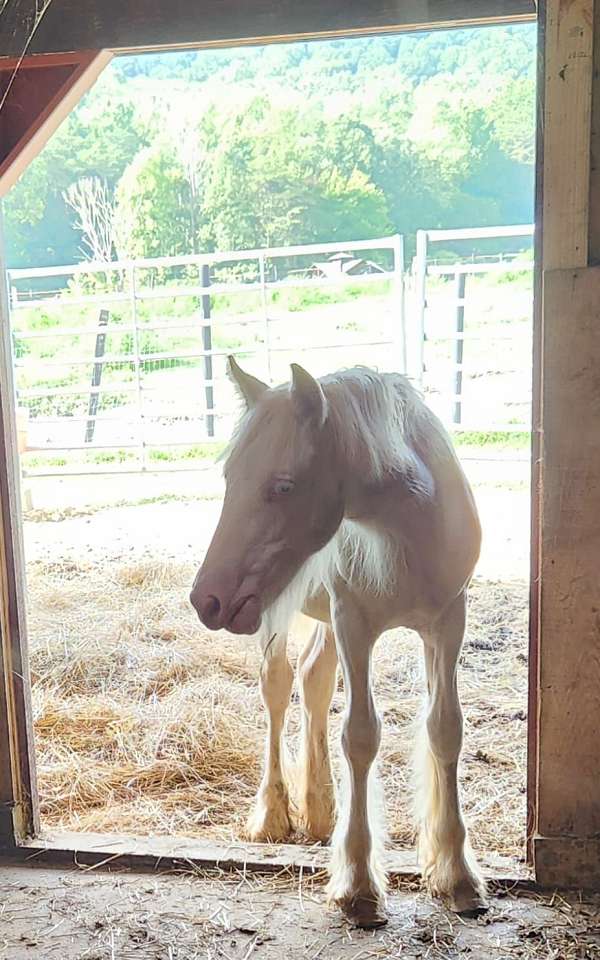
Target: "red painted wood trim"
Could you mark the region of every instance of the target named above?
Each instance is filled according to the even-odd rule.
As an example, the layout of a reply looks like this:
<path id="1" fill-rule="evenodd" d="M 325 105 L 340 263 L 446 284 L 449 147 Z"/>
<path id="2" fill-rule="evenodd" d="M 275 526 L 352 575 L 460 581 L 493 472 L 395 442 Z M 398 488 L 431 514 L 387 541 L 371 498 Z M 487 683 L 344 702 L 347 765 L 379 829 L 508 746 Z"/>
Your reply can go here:
<path id="1" fill-rule="evenodd" d="M 5 194 L 16 181 L 79 99 L 89 88 L 113 55 L 109 52 L 80 51 L 71 55 L 35 56 L 24 58 L 18 69 L 28 71 L 32 67 L 36 69 L 36 83 L 44 84 L 43 67 L 49 71 L 72 66 L 72 70 L 54 93 L 50 93 L 48 101 L 42 109 L 32 105 L 26 132 L 10 150 L 7 156 L 0 155 L 0 197 Z M 0 67 L 0 77 L 5 73 L 3 63 Z M 5 107 L 11 102 L 9 94 Z"/>

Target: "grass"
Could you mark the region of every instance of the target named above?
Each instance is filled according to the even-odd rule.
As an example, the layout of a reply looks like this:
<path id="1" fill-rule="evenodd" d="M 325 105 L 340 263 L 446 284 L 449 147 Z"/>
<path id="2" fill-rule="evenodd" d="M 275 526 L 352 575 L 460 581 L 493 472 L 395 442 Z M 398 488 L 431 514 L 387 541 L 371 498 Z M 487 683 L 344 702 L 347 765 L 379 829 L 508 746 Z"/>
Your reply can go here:
<path id="1" fill-rule="evenodd" d="M 76 451 L 70 452 L 68 458 L 63 456 L 46 456 L 39 454 L 31 454 L 25 453 L 22 457 L 22 464 L 25 470 L 40 469 L 54 467 L 94 465 L 98 466 L 128 463 L 137 463 L 139 459 L 139 452 L 116 448 L 112 450 L 91 451 Z M 159 463 L 173 463 L 195 461 L 216 461 L 227 445 L 223 443 L 193 444 L 187 447 L 148 449 L 147 458 L 150 462 Z"/>
<path id="2" fill-rule="evenodd" d="M 43 361 L 63 356 L 69 360 L 71 355 L 88 356 L 92 365 L 95 333 L 98 317 L 98 305 L 70 306 L 69 295 L 65 294 L 55 304 L 38 309 L 34 306 L 23 308 L 16 313 L 13 326 L 16 336 L 16 357 L 28 357 L 29 386 L 42 384 L 35 371 L 35 363 L 43 369 Z M 194 324 L 200 314 L 200 298 L 193 296 L 154 301 L 140 301 L 137 310 L 141 353 L 174 352 L 197 346 L 197 338 L 190 333 L 183 335 L 174 328 L 177 323 Z M 368 284 L 358 283 L 337 288 L 295 288 L 268 292 L 268 304 L 289 313 L 303 312 L 316 306 L 379 298 L 389 292 L 389 280 Z M 242 292 L 231 294 L 215 294 L 210 302 L 213 325 L 213 346 L 218 349 L 247 349 L 249 336 L 254 342 L 257 338 L 242 319 L 243 333 L 223 327 L 220 321 L 262 312 L 262 295 L 255 292 Z M 118 304 L 117 308 L 110 308 L 110 322 L 105 347 L 106 354 L 131 354 L 134 346 L 132 332 L 120 333 L 119 326 L 132 324 L 130 306 Z M 174 332 L 143 330 L 146 324 L 166 323 L 173 321 Z M 48 339 L 20 340 L 19 333 L 48 331 Z M 57 338 L 52 335 L 61 326 L 79 330 L 71 336 Z M 46 378 L 48 385 L 59 385 L 59 381 Z"/>
<path id="3" fill-rule="evenodd" d="M 190 447 L 176 448 L 170 450 L 162 449 L 150 450 L 148 456 L 150 460 L 166 462 L 177 462 L 189 460 L 203 460 L 210 459 L 216 461 L 226 448 L 227 443 L 211 443 L 192 445 Z"/>
<path id="4" fill-rule="evenodd" d="M 270 292 L 271 345 L 279 349 L 271 355 L 273 378 L 279 382 L 289 375 L 289 360 L 297 359 L 296 352 L 311 343 L 311 354 L 304 362 L 318 374 L 358 362 L 385 368 L 390 362 L 389 348 L 360 348 L 355 340 L 390 336 L 391 304 L 386 295 L 391 281 L 377 281 L 368 285 L 357 282 L 341 288 L 292 288 Z M 481 410 L 480 420 L 525 422 L 531 376 L 527 360 L 532 328 L 526 314 L 530 295 L 520 282 L 505 283 L 499 297 L 494 277 L 469 277 L 469 299 L 465 322 L 467 331 L 479 337 L 464 344 L 464 415 Z M 49 390 L 65 387 L 81 389 L 77 394 L 21 398 L 29 407 L 34 444 L 70 445 L 80 434 L 69 418 L 87 416 L 95 340 L 85 330 L 97 322 L 97 308 L 70 306 L 67 298 L 55 308 L 23 309 L 15 315 L 20 326 L 48 330 L 48 339 L 22 341 L 27 351 L 24 366 L 18 369 L 18 387 Z M 205 464 L 215 453 L 202 447 L 203 427 L 184 429 L 184 421 L 199 419 L 202 402 L 203 359 L 177 358 L 171 360 L 141 361 L 144 415 L 158 424 L 148 456 L 149 464 Z M 249 362 L 261 376 L 264 324 L 247 322 L 263 312 L 254 292 L 217 296 L 213 305 L 213 345 L 218 352 L 259 353 Z M 198 350 L 198 335 L 175 329 L 177 323 L 193 323 L 198 316 L 198 297 L 184 297 L 165 301 L 153 300 L 139 303 L 140 343 L 143 351 L 161 353 Z M 70 465 L 100 467 L 139 462 L 139 451 L 118 448 L 128 435 L 105 426 L 98 442 L 118 444 L 114 449 L 54 454 L 37 452 L 24 456 L 24 464 L 31 469 L 61 469 Z M 452 389 L 453 342 L 433 337 L 425 343 L 426 397 L 438 414 L 447 418 L 450 404 L 442 397 Z M 98 414 L 136 419 L 135 392 L 117 392 L 118 383 L 135 384 L 136 374 L 133 363 L 115 361 L 104 366 L 102 388 L 116 391 L 99 396 Z M 526 433 L 457 431 L 454 437 L 458 449 L 477 451 L 485 446 L 503 455 L 523 452 L 530 442 Z M 448 282 L 431 277 L 431 305 L 427 323 L 443 338 L 455 321 L 447 308 Z M 133 334 L 119 332 L 119 327 L 131 321 L 128 304 L 118 304 L 118 311 L 111 311 L 111 327 L 106 346 L 108 353 L 132 352 Z M 213 374 L 217 383 L 214 402 L 229 415 L 229 385 L 224 382 L 224 358 L 214 357 Z M 61 339 L 55 337 L 55 319 L 82 332 Z M 511 337 L 491 344 L 485 334 L 506 325 Z M 150 322 L 174 323 L 172 331 L 143 331 L 143 325 Z M 58 425 L 36 429 L 36 419 L 62 418 Z M 89 364 L 69 368 L 65 362 L 71 357 L 89 357 Z M 191 440 L 184 448 L 161 446 L 161 440 Z M 340 350 L 320 352 L 318 345 L 339 342 Z M 48 367 L 48 360 L 64 358 L 65 367 Z M 174 425 L 176 436 L 165 428 L 165 421 Z"/>
<path id="5" fill-rule="evenodd" d="M 513 452 L 517 453 L 530 449 L 530 434 L 525 432 L 495 431 L 455 431 L 453 435 L 453 443 L 461 452 L 468 448 L 477 451 L 495 451 L 509 454 Z M 63 456 L 49 456 L 26 454 L 22 457 L 25 469 L 37 469 L 71 466 L 76 464 L 107 465 L 138 462 L 139 453 L 121 449 L 70 453 L 68 458 Z M 172 448 L 154 448 L 148 450 L 148 461 L 152 463 L 174 464 L 195 461 L 208 461 L 217 462 L 227 445 L 223 441 Z"/>
<path id="6" fill-rule="evenodd" d="M 465 446 L 479 448 L 490 448 L 504 450 L 520 450 L 529 449 L 531 442 L 531 433 L 522 431 L 467 431 L 457 430 L 451 435 L 455 446 L 460 447 Z"/>

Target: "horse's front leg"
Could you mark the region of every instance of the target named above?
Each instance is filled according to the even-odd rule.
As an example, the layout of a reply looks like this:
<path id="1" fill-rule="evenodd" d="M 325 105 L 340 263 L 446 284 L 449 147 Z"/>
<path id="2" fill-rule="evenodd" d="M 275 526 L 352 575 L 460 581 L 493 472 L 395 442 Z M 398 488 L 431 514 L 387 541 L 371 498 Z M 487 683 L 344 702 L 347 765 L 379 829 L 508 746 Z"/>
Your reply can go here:
<path id="1" fill-rule="evenodd" d="M 278 841 L 286 838 L 291 832 L 289 812 L 289 796 L 284 774 L 284 750 L 283 737 L 285 717 L 290 698 L 293 681 L 293 671 L 287 657 L 287 634 L 278 634 L 266 646 L 260 676 L 261 695 L 267 712 L 268 727 L 263 778 L 256 799 L 254 809 L 248 821 L 247 832 L 252 841 Z"/>
<path id="2" fill-rule="evenodd" d="M 300 823 L 310 837 L 323 841 L 329 840 L 333 829 L 335 814 L 335 798 L 328 743 L 328 713 L 335 687 L 337 669 L 337 658 L 334 635 L 331 626 L 319 622 L 315 627 L 312 637 L 299 659 L 298 668 L 302 702 L 302 735 L 299 763 L 298 805 Z"/>
<path id="3" fill-rule="evenodd" d="M 419 821 L 419 853 L 425 881 L 432 894 L 442 896 L 455 912 L 478 913 L 486 908 L 484 883 L 468 843 L 466 828 L 462 815 L 457 777 L 458 762 L 462 746 L 463 721 L 457 686 L 456 670 L 465 628 L 465 595 L 460 595 L 433 627 L 423 633 L 429 697 L 426 724 L 426 737 L 422 749 L 421 793 L 417 800 Z"/>
<path id="4" fill-rule="evenodd" d="M 349 919 L 358 927 L 376 927 L 386 922 L 384 909 L 385 893 L 385 875 L 378 862 L 378 837 L 374 835 L 376 812 L 369 800 L 375 774 L 371 769 L 380 745 L 381 723 L 376 710 L 371 688 L 371 654 L 376 637 L 362 612 L 348 591 L 342 587 L 333 599 L 333 624 L 338 655 L 343 672 L 347 704 L 342 733 L 342 744 L 348 768 L 349 782 L 338 817 L 333 843 L 334 847 L 328 889 L 329 900 L 339 905 Z"/>

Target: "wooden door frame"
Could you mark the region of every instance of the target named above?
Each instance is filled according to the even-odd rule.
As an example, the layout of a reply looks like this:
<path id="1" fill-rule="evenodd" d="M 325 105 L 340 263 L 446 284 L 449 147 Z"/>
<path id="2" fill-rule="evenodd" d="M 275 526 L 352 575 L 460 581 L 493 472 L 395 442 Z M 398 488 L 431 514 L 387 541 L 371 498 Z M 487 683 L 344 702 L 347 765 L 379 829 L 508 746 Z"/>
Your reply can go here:
<path id="1" fill-rule="evenodd" d="M 551 697 L 542 683 L 543 629 L 548 613 L 541 585 L 547 547 L 541 534 L 554 509 L 543 498 L 544 414 L 549 396 L 544 394 L 544 330 L 547 310 L 543 298 L 544 278 L 551 269 L 582 269 L 588 266 L 588 217 L 573 214 L 571 199 L 560 189 L 566 164 L 574 173 L 579 201 L 589 186 L 589 154 L 585 141 L 590 112 L 580 99 L 591 100 L 591 36 L 594 0 L 573 0 L 568 17 L 560 0 L 549 0 L 540 14 L 540 83 L 538 93 L 538 138 L 534 336 L 533 469 L 532 488 L 532 546 L 528 771 L 528 824 L 529 844 L 539 881 L 559 882 L 580 875 L 592 886 L 598 878 L 592 861 L 600 846 L 594 838 L 542 835 L 540 819 L 540 793 L 547 790 L 548 765 L 544 766 L 544 750 L 553 732 L 545 727 L 546 703 L 551 707 Z M 48 856 L 72 856 L 76 849 L 95 862 L 110 850 L 110 858 L 118 856 L 120 839 L 57 835 L 44 842 L 30 839 L 37 829 L 25 625 L 22 594 L 23 574 L 13 386 L 5 377 L 0 388 L 0 466 L 5 459 L 6 469 L 0 469 L 0 514 L 3 532 L 0 541 L 0 628 L 2 635 L 0 682 L 0 736 L 6 735 L 10 747 L 0 758 L 0 845 L 22 854 L 49 850 Z M 231 26 L 213 18 L 208 40 L 199 27 L 197 47 L 351 35 L 532 19 L 531 4 L 488 0 L 465 3 L 436 0 L 421 4 L 418 18 L 414 2 L 404 5 L 410 15 L 404 18 L 380 0 L 360 4 L 336 2 L 321 16 L 315 7 L 285 0 L 277 17 L 263 0 L 260 23 L 272 24 L 260 37 L 250 33 L 257 21 L 243 15 L 245 5 L 231 0 L 241 18 Z M 177 857 L 191 857 L 196 863 L 251 864 L 263 869 L 306 863 L 309 852 L 299 847 L 268 849 L 261 845 L 177 845 Z M 100 17 L 97 43 L 114 34 L 115 27 L 101 13 L 112 6 L 110 0 L 60 0 L 73 19 L 62 21 L 63 32 L 50 22 L 47 31 L 37 32 L 34 49 L 40 54 L 59 51 L 75 39 L 93 41 L 85 22 L 85 12 L 75 15 L 75 7 L 94 8 Z M 166 28 L 158 13 L 139 41 L 145 50 L 190 46 L 189 31 L 185 41 L 169 34 L 166 42 L 160 42 Z M 158 842 L 131 840 L 120 850 L 138 862 L 168 853 Z M 398 854 L 391 866 L 395 872 L 413 874 L 415 866 L 410 855 Z M 488 869 L 508 879 L 519 876 L 513 865 L 496 860 Z M 6 370 L 10 359 L 10 343 L 4 323 L 0 362 Z M 121 49 L 136 50 L 127 31 L 135 21 L 133 14 L 125 25 Z M 7 317 L 6 286 L 0 282 L 0 316 Z M 574 69 L 565 82 L 561 56 Z M 134 0 L 113 0 L 122 8 L 133 9 Z M 196 0 L 177 0 L 189 13 Z M 423 9 L 435 12 L 438 19 L 423 20 Z M 576 873 L 582 857 L 588 864 L 587 872 Z M 565 138 L 565 117 L 573 135 Z M 544 27 L 549 20 L 551 37 Z"/>
<path id="2" fill-rule="evenodd" d="M 34 834 L 39 830 L 39 825 L 30 698 L 30 682 L 28 662 L 26 616 L 24 598 L 25 573 L 20 498 L 20 475 L 17 450 L 11 337 L 8 324 L 0 322 L 0 642 L 0 742 L 3 746 L 0 756 L 0 844 L 15 846 L 21 838 Z M 8 316 L 8 293 L 6 283 L 0 280 L 0 318 Z M 0 279 L 5 277 L 2 243 L 2 219 L 0 210 Z"/>

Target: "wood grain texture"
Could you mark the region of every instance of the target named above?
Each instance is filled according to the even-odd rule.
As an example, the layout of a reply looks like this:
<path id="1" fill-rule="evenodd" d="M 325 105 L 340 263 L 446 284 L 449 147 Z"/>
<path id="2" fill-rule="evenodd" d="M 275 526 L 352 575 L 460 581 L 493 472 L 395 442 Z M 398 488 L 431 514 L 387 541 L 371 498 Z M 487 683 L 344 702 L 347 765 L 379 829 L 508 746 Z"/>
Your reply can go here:
<path id="1" fill-rule="evenodd" d="M 147 49 L 172 46 L 198 46 L 217 43 L 278 40 L 322 36 L 518 21 L 535 19 L 535 3 L 531 0 L 371 0 L 367 3 L 361 0 L 268 0 L 192 0 L 100 0 L 53 0 L 37 30 L 29 49 L 31 53 L 100 49 Z M 13 0 L 4 13 L 0 29 L 0 55 L 18 56 L 23 52 L 24 18 L 31 17 L 32 0 Z"/>
<path id="2" fill-rule="evenodd" d="M 538 674 L 539 650 L 541 535 L 542 445 L 542 337 L 543 321 L 542 298 L 543 224 L 543 162 L 544 135 L 545 19 L 545 6 L 542 6 L 538 20 L 537 103 L 536 116 L 536 149 L 534 258 L 532 356 L 532 420 L 531 461 L 530 558 L 529 623 L 529 668 L 527 734 L 527 861 L 533 863 L 532 840 L 536 829 L 537 817 L 537 773 L 538 727 L 537 709 L 539 694 Z"/>
<path id="3" fill-rule="evenodd" d="M 55 862 L 72 862 L 74 855 L 77 862 L 96 863 L 108 862 L 137 867 L 144 866 L 156 867 L 158 863 L 164 868 L 185 863 L 204 868 L 218 867 L 223 870 L 239 871 L 278 872 L 286 868 L 314 872 L 324 871 L 330 862 L 331 848 L 300 844 L 266 844 L 238 842 L 212 842 L 183 837 L 138 837 L 131 835 L 45 831 L 42 837 L 23 844 L 19 849 L 25 858 Z M 490 854 L 479 861 L 487 877 L 499 881 L 518 882 L 527 880 L 529 875 L 518 862 Z M 391 875 L 415 878 L 420 874 L 415 853 L 412 849 L 387 850 L 385 857 L 385 864 Z"/>
<path id="4" fill-rule="evenodd" d="M 600 264 L 600 3 L 596 2 L 594 9 L 593 27 L 594 63 L 592 90 L 591 135 L 590 151 L 591 155 L 589 205 L 589 218 L 588 235 L 589 247 L 588 256 L 590 265 Z"/>
<path id="5" fill-rule="evenodd" d="M 593 62 L 593 22 L 594 0 L 549 0 L 546 4 L 545 31 L 544 147 L 543 261 L 544 269 L 558 269 L 587 266 L 588 259 L 591 117 Z"/>
<path id="6" fill-rule="evenodd" d="M 543 888 L 570 888 L 595 891 L 600 890 L 600 838 L 579 839 L 568 837 L 541 838 L 534 839 L 534 855 L 536 879 L 537 885 Z"/>
<path id="7" fill-rule="evenodd" d="M 24 590 L 24 562 L 21 530 L 20 497 L 11 352 L 6 284 L 0 279 L 0 808 L 5 815 L 2 819 L 4 835 L 0 840 L 4 843 L 13 843 L 21 837 L 34 833 L 38 828 L 37 805 L 30 698 L 30 682 L 27 656 Z M 4 278 L 5 272 L 2 254 L 2 223 L 0 218 L 0 278 Z"/>
<path id="8" fill-rule="evenodd" d="M 586 838 L 600 832 L 600 346 L 600 267 L 576 271 L 553 271 L 544 274 L 544 370 L 542 404 L 544 435 L 543 487 L 541 529 L 541 588 L 539 655 L 538 752 L 538 802 L 537 831 L 540 836 Z"/>

